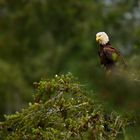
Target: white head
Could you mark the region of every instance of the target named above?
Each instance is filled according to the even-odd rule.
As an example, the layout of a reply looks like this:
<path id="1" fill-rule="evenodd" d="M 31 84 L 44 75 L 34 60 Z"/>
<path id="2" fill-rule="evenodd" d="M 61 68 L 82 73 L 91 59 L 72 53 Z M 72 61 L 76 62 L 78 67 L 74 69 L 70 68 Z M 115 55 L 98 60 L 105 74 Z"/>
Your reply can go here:
<path id="1" fill-rule="evenodd" d="M 107 34 L 104 32 L 98 32 L 96 35 L 96 41 L 100 43 L 98 44 L 104 45 L 109 42 L 109 38 Z"/>

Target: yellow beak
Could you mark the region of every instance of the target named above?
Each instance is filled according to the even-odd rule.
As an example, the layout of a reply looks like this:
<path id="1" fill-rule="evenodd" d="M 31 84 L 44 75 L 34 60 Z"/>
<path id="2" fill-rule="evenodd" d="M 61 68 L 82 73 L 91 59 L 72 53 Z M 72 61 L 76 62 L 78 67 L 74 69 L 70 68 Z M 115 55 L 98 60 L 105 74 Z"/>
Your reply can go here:
<path id="1" fill-rule="evenodd" d="M 97 43 L 98 42 L 100 38 L 97 36 L 96 39 Z"/>

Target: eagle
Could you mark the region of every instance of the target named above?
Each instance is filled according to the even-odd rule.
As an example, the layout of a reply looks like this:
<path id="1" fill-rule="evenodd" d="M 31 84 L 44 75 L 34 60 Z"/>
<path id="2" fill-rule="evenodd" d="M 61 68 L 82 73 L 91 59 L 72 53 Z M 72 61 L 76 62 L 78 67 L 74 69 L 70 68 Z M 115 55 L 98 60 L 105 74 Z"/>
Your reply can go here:
<path id="1" fill-rule="evenodd" d="M 126 66 L 126 64 L 121 53 L 120 52 L 120 51 L 115 48 L 114 49 L 110 43 L 108 35 L 104 32 L 98 32 L 96 35 L 96 40 L 99 44 L 99 49 L 98 53 L 100 58 L 100 64 L 104 66 L 103 67 L 107 70 L 108 70 L 112 71 L 117 65 L 117 64 L 121 62 L 125 68 Z"/>

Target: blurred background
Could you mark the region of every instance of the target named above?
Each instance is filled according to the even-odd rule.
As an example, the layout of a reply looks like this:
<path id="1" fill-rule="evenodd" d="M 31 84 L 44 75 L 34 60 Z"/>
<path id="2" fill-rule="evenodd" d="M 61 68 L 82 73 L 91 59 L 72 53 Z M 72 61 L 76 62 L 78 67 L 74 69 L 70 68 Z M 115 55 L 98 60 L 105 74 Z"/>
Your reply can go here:
<path id="1" fill-rule="evenodd" d="M 63 74 L 70 72 L 75 76 L 87 87 L 89 91 L 93 90 L 94 94 L 90 91 L 88 96 L 92 98 L 98 98 L 103 104 L 108 106 L 108 109 L 116 110 L 120 110 L 128 113 L 133 112 L 139 116 L 140 110 L 140 32 L 140 0 L 101 0 L 103 1 L 95 0 L 61 0 L 1 0 L 0 3 L 0 119 L 3 120 L 3 114 L 9 114 L 21 109 L 21 108 L 26 106 L 32 99 L 31 97 L 33 92 L 33 82 L 38 81 L 43 77 L 50 77 L 56 74 Z M 100 67 L 98 53 L 98 45 L 95 41 L 95 34 L 100 31 L 104 31 L 109 35 L 112 46 L 118 48 L 125 58 L 128 68 L 123 74 L 108 80 L 103 75 L 104 70 Z"/>

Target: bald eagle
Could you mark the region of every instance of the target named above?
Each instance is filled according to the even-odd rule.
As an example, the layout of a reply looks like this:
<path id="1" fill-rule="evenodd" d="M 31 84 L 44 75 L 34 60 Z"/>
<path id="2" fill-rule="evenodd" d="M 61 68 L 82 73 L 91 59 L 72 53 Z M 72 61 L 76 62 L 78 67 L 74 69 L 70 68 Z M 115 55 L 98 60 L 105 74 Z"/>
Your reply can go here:
<path id="1" fill-rule="evenodd" d="M 110 44 L 108 35 L 104 32 L 98 32 L 96 35 L 96 40 L 99 44 L 100 47 L 99 48 L 98 54 L 99 54 L 101 66 L 102 65 L 104 66 L 106 70 L 111 70 L 115 68 L 118 62 L 124 63 L 123 64 L 125 67 L 126 65 L 122 56 L 120 52 L 121 51 L 119 51 L 111 46 L 111 44 Z"/>

